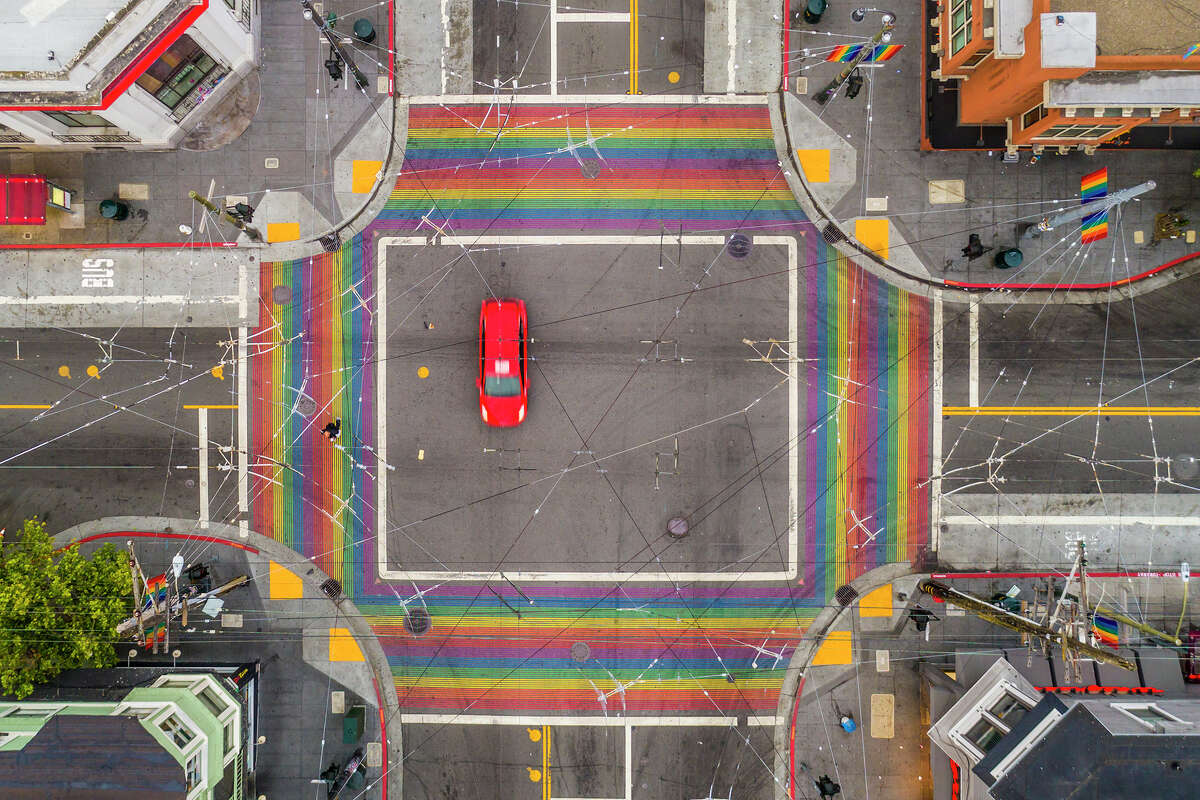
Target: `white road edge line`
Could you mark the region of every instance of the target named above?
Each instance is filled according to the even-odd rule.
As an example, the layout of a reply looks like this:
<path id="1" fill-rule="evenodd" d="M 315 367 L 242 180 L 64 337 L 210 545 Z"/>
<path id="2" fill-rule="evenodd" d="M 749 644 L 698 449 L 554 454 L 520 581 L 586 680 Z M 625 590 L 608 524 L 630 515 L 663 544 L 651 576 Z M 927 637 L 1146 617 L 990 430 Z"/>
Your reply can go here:
<path id="1" fill-rule="evenodd" d="M 734 716 L 695 716 L 639 717 L 595 716 L 496 715 L 449 713 L 400 713 L 401 724 L 452 725 L 570 726 L 577 727 L 693 727 L 736 728 L 743 719 L 748 726 L 768 727 L 776 725 L 776 718 L 772 715 L 758 715 L 741 718 Z"/>
<path id="2" fill-rule="evenodd" d="M 973 408 L 979 407 L 979 301 L 971 300 L 969 304 L 969 405 Z"/>
<path id="3" fill-rule="evenodd" d="M 559 23 L 574 22 L 595 22 L 628 23 L 631 15 L 627 12 L 559 12 L 556 17 Z"/>
<path id="4" fill-rule="evenodd" d="M 727 91 L 731 96 L 735 91 L 735 69 L 737 40 L 736 35 L 736 13 L 737 5 L 736 0 L 728 0 L 727 27 L 727 41 L 729 50 L 727 64 Z"/>
<path id="5" fill-rule="evenodd" d="M 942 489 L 942 428 L 944 344 L 943 339 L 943 301 L 940 292 L 933 300 L 932 406 L 931 501 L 931 519 L 930 540 L 932 552 L 937 552 L 940 542 L 940 536 Z"/>
<path id="6" fill-rule="evenodd" d="M 632 800 L 632 727 L 630 719 L 626 718 L 624 729 L 624 796 L 625 800 Z"/>
<path id="7" fill-rule="evenodd" d="M 446 94 L 448 81 L 446 59 L 450 46 L 450 21 L 448 7 L 449 0 L 440 0 L 440 6 L 441 20 L 443 32 L 443 44 L 440 55 L 440 88 L 442 93 Z"/>
<path id="8" fill-rule="evenodd" d="M 238 413 L 238 492 L 239 514 L 238 526 L 240 537 L 247 538 L 249 531 L 248 453 L 250 445 L 248 438 L 248 378 L 247 371 L 249 362 L 248 355 L 248 328 L 242 325 L 239 329 L 237 369 Z"/>
<path id="9" fill-rule="evenodd" d="M 788 562 L 784 571 L 741 572 L 650 572 L 633 574 L 628 572 L 570 572 L 506 571 L 506 576 L 514 581 L 537 582 L 625 582 L 636 583 L 744 581 L 791 581 L 798 575 L 799 548 L 798 491 L 799 446 L 790 448 L 788 463 Z M 621 245 L 723 245 L 726 237 L 718 235 L 674 236 L 646 235 L 483 235 L 471 237 L 439 236 L 432 240 L 436 244 L 463 247 L 495 245 L 573 245 L 596 244 Z M 389 568 L 387 552 L 386 473 L 381 468 L 377 493 L 377 521 L 376 554 L 378 573 L 380 580 L 431 581 L 487 581 L 496 575 L 493 571 L 394 570 Z M 383 388 L 386 381 L 386 315 L 378 310 L 386 307 L 386 279 L 380 276 L 375 319 L 380 369 L 377 378 L 379 448 L 381 467 L 386 457 L 386 399 Z M 788 317 L 789 339 L 798 343 L 798 242 L 794 236 L 764 235 L 752 237 L 755 244 L 786 246 L 788 263 Z M 799 401 L 798 362 L 794 356 L 789 362 L 788 442 L 798 442 Z M 389 246 L 426 246 L 432 241 L 424 236 L 381 237 L 377 242 L 376 271 L 381 275 L 386 272 L 386 253 Z"/>
<path id="10" fill-rule="evenodd" d="M 387 567 L 386 543 L 387 525 L 387 427 L 386 422 L 388 413 L 386 388 L 387 366 L 387 312 L 386 259 L 387 243 L 391 239 L 383 238 L 376 244 L 376 280 L 377 286 L 374 312 L 376 325 L 376 362 L 379 366 L 376 377 L 376 413 L 378 417 L 376 451 L 376 503 L 377 571 L 382 577 Z"/>
<path id="11" fill-rule="evenodd" d="M 555 96 L 555 103 L 565 105 L 611 105 L 618 101 L 623 104 L 639 104 L 691 106 L 696 105 L 767 105 L 767 97 L 763 95 L 708 95 L 704 94 L 682 95 L 564 95 Z M 481 104 L 495 103 L 495 95 L 443 95 L 414 95 L 408 98 L 408 105 Z M 518 105 L 545 105 L 549 96 L 544 94 L 506 94 L 503 102 Z"/>
<path id="12" fill-rule="evenodd" d="M 558 96 L 558 32 L 557 27 L 559 20 L 557 5 L 558 0 L 549 0 L 550 49 L 549 95 Z"/>
<path id="13" fill-rule="evenodd" d="M 181 305 L 185 304 L 196 305 L 238 305 L 241 309 L 243 301 L 241 297 L 234 295 L 218 295 L 202 299 L 187 295 L 61 295 L 45 295 L 28 297 L 0 296 L 0 305 L 118 305 L 122 304 L 145 305 Z"/>
<path id="14" fill-rule="evenodd" d="M 198 439 L 199 501 L 199 524 L 201 529 L 209 529 L 210 500 L 209 495 L 209 449 L 207 408 L 200 406 L 197 410 L 198 418 Z"/>
<path id="15" fill-rule="evenodd" d="M 1134 525 L 1157 526 L 1200 527 L 1200 516 L 1108 515 L 1103 516 L 1053 515 L 1010 515 L 980 514 L 978 515 L 955 515 L 943 517 L 943 522 L 949 525 L 976 526 L 994 526 L 1008 525 L 1019 526 L 1040 526 L 1044 525 L 1065 526 L 1127 526 Z"/>

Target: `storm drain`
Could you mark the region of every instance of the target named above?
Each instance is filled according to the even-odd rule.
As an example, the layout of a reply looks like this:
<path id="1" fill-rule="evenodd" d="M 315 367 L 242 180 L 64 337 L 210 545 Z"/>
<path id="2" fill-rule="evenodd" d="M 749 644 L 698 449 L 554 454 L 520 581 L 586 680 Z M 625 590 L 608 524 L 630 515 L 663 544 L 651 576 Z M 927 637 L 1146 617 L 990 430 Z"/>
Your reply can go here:
<path id="1" fill-rule="evenodd" d="M 853 603 L 858 597 L 858 592 L 848 584 L 844 584 L 835 591 L 835 597 L 838 603 L 843 607 L 847 607 Z"/>
<path id="2" fill-rule="evenodd" d="M 735 233 L 730 236 L 726 244 L 726 249 L 731 257 L 741 259 L 747 257 L 750 253 L 753 247 L 751 238 L 745 234 Z"/>
<path id="3" fill-rule="evenodd" d="M 414 608 L 406 612 L 403 621 L 404 628 L 411 634 L 415 636 L 419 636 L 424 634 L 430 630 L 431 626 L 431 618 L 428 612 L 425 608 Z"/>
<path id="4" fill-rule="evenodd" d="M 340 583 L 336 579 L 329 578 L 321 584 L 321 591 L 332 600 L 336 602 L 342 597 L 342 588 Z"/>

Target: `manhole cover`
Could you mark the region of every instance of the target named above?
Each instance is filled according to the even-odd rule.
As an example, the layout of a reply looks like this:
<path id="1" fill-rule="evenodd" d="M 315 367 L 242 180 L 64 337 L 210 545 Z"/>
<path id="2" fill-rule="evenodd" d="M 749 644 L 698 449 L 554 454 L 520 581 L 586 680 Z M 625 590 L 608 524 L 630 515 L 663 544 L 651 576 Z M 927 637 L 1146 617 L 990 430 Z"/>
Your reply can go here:
<path id="1" fill-rule="evenodd" d="M 601 172 L 602 166 L 601 162 L 596 159 L 581 159 L 580 164 L 581 172 L 584 177 L 590 179 L 594 179 L 598 178 Z"/>
<path id="2" fill-rule="evenodd" d="M 740 259 L 749 255 L 752 249 L 752 241 L 746 234 L 736 233 L 729 237 L 726 247 L 727 250 L 732 257 Z"/>
<path id="3" fill-rule="evenodd" d="M 689 531 L 689 525 L 686 518 L 677 516 L 670 519 L 667 525 L 667 532 L 670 537 L 678 539 L 686 537 Z"/>
<path id="4" fill-rule="evenodd" d="M 284 305 L 288 304 L 292 301 L 293 295 L 291 287 L 286 285 L 281 284 L 273 287 L 272 292 L 272 296 L 273 302 L 277 305 Z"/>
<path id="5" fill-rule="evenodd" d="M 431 619 L 429 613 L 423 608 L 415 608 L 406 612 L 403 622 L 404 627 L 410 634 L 418 636 L 428 632 L 431 627 Z"/>
<path id="6" fill-rule="evenodd" d="M 311 417 L 317 412 L 318 408 L 317 402 L 312 398 L 306 395 L 301 395 L 297 400 L 295 404 L 295 413 L 307 417 Z"/>
<path id="7" fill-rule="evenodd" d="M 1172 459 L 1172 477 L 1176 479 L 1191 479 L 1200 474 L 1200 458 L 1191 455 L 1181 454 Z"/>
<path id="8" fill-rule="evenodd" d="M 194 480 L 189 478 L 189 479 L 185 480 L 185 486 L 188 488 L 192 488 L 196 485 Z"/>
<path id="9" fill-rule="evenodd" d="M 590 657 L 590 646 L 585 642 L 580 641 L 573 644 L 571 648 L 571 657 L 575 662 L 580 663 L 586 662 Z"/>

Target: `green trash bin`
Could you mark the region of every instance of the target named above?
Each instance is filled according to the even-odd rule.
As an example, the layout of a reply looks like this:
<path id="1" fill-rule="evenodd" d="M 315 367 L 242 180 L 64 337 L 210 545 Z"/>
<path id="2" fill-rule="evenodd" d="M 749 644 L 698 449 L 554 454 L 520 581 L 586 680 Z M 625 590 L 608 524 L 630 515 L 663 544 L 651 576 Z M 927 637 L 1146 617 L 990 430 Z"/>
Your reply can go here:
<path id="1" fill-rule="evenodd" d="M 1003 269 L 1014 268 L 1020 266 L 1023 261 L 1023 254 L 1021 250 L 1016 248 L 1007 248 L 997 253 L 994 259 L 995 267 Z"/>
<path id="2" fill-rule="evenodd" d="M 353 25 L 353 33 L 356 38 L 365 43 L 370 43 L 374 41 L 376 37 L 376 32 L 372 23 L 367 18 L 358 18 Z"/>
<path id="3" fill-rule="evenodd" d="M 107 199 L 100 202 L 99 207 L 101 218 L 117 221 L 125 220 L 129 215 L 129 206 L 126 204 L 117 200 Z"/>
<path id="4" fill-rule="evenodd" d="M 365 726 L 365 706 L 352 706 L 343 717 L 343 744 L 351 744 L 357 742 L 362 738 Z"/>

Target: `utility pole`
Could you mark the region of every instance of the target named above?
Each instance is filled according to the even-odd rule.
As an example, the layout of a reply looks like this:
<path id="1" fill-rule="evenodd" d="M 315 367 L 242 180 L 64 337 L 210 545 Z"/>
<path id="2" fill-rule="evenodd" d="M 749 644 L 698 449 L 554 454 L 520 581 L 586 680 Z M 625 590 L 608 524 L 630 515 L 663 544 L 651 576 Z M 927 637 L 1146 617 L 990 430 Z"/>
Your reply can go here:
<path id="1" fill-rule="evenodd" d="M 209 199 L 200 195 L 194 191 L 189 191 L 189 197 L 212 213 L 216 214 L 222 219 L 230 223 L 249 236 L 252 240 L 262 242 L 262 234 L 256 229 L 222 209 L 218 209 Z"/>
<path id="2" fill-rule="evenodd" d="M 987 621 L 1016 632 L 1040 639 L 1048 645 L 1061 647 L 1065 651 L 1069 648 L 1080 655 L 1117 666 L 1130 671 L 1136 671 L 1136 665 L 1130 660 L 1087 643 L 1075 641 L 1062 631 L 1038 623 L 931 579 L 926 579 L 919 584 L 921 590 L 938 599 L 973 612 Z"/>
<path id="3" fill-rule="evenodd" d="M 880 29 L 858 53 L 854 58 L 837 76 L 818 92 L 812 95 L 812 99 L 820 105 L 824 105 L 835 96 L 842 85 L 858 65 L 871 55 L 878 44 L 890 41 L 892 32 L 895 28 L 896 15 L 892 12 L 884 10 L 871 8 L 857 8 L 852 13 L 852 19 L 856 22 L 863 22 L 868 11 L 877 11 L 882 13 L 882 25 Z"/>
<path id="4" fill-rule="evenodd" d="M 127 544 L 129 556 L 129 564 L 131 575 L 131 584 L 134 602 L 133 614 L 136 625 L 136 641 L 139 646 L 145 646 L 144 632 L 142 624 L 142 586 L 145 580 L 135 554 L 132 540 L 127 540 Z"/>
<path id="5" fill-rule="evenodd" d="M 342 48 L 340 43 L 326 20 L 316 13 L 310 0 L 300 0 L 300 4 L 304 10 L 303 15 L 312 22 L 330 45 L 332 52 L 336 53 L 337 57 L 348 66 L 355 79 L 356 84 L 360 90 L 365 90 L 368 84 L 367 79 L 356 65 L 349 53 Z"/>
<path id="6" fill-rule="evenodd" d="M 1022 238 L 1032 238 L 1042 232 L 1047 232 L 1065 223 L 1082 219 L 1093 214 L 1098 214 L 1156 188 L 1156 183 L 1151 180 L 1130 188 L 1124 189 L 1107 196 L 1079 206 L 1049 218 L 1044 219 L 1035 225 L 1031 225 L 1022 233 Z"/>

